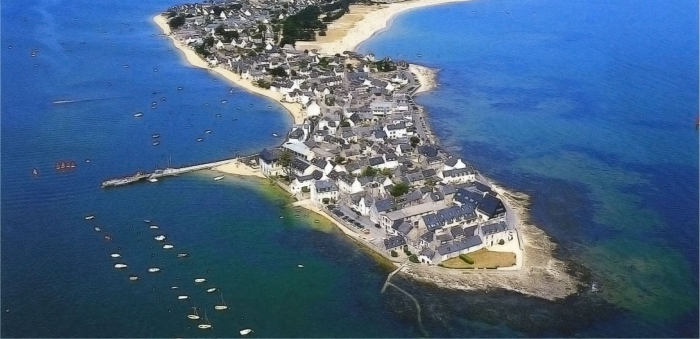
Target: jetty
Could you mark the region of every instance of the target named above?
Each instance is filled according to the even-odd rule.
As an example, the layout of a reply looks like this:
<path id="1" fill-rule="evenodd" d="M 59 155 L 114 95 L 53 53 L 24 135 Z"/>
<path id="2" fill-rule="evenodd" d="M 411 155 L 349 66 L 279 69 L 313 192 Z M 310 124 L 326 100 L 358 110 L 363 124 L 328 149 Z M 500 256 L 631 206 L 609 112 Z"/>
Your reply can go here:
<path id="1" fill-rule="evenodd" d="M 102 182 L 101 187 L 102 188 L 121 186 L 133 183 L 138 182 L 144 179 L 155 179 L 168 176 L 175 176 L 186 173 L 205 169 L 209 169 L 236 161 L 237 158 L 190 166 L 178 168 L 172 168 L 158 169 L 151 173 L 149 173 L 138 171 L 133 175 L 125 177 L 106 180 Z"/>

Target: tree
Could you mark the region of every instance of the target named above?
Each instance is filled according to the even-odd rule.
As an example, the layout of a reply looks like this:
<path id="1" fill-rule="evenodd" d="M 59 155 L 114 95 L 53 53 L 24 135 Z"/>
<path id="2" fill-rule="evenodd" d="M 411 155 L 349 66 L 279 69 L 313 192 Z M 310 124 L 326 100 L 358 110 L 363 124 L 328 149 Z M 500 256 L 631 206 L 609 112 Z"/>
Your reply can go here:
<path id="1" fill-rule="evenodd" d="M 269 72 L 272 76 L 279 77 L 286 77 L 287 75 L 285 69 L 280 66 L 281 67 L 273 68 L 275 69 L 270 69 Z"/>
<path id="2" fill-rule="evenodd" d="M 392 170 L 388 168 L 384 168 L 379 171 L 379 173 L 382 175 L 391 178 L 393 175 Z"/>
<path id="3" fill-rule="evenodd" d="M 278 163 L 282 168 L 287 177 L 290 177 L 292 172 L 291 168 L 291 164 L 293 159 L 293 157 L 292 153 L 288 150 L 284 149 L 279 156 L 278 161 Z"/>
<path id="4" fill-rule="evenodd" d="M 421 140 L 417 136 L 413 136 L 410 138 L 411 146 L 414 148 L 419 144 Z"/>
<path id="5" fill-rule="evenodd" d="M 410 188 L 408 184 L 402 181 L 396 184 L 391 188 L 390 193 L 392 196 L 397 197 L 402 195 L 408 192 Z"/>
<path id="6" fill-rule="evenodd" d="M 185 24 L 185 17 L 181 15 L 179 15 L 169 20 L 168 24 L 172 30 L 180 27 Z"/>
<path id="7" fill-rule="evenodd" d="M 361 176 L 366 177 L 374 177 L 377 173 L 378 171 L 372 167 L 370 166 L 368 166 L 362 171 Z"/>
<path id="8" fill-rule="evenodd" d="M 269 89 L 271 85 L 269 82 L 264 80 L 265 79 L 261 79 L 257 81 L 257 85 L 262 88 L 267 89 Z"/>
<path id="9" fill-rule="evenodd" d="M 425 186 L 427 187 L 431 187 L 431 188 L 435 186 L 435 184 L 436 184 L 434 179 L 430 178 L 429 178 L 425 180 Z"/>

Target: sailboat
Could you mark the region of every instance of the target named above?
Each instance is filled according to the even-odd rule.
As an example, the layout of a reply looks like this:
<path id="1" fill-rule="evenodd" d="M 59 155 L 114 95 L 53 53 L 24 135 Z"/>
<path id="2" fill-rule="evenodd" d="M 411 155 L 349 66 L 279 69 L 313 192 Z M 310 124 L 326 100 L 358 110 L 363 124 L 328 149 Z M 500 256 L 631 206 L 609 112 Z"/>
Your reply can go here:
<path id="1" fill-rule="evenodd" d="M 200 324 L 199 323 L 198 328 L 203 329 L 207 329 L 212 328 L 212 327 L 209 321 L 205 310 L 205 319 L 206 323 L 204 324 Z"/>
<path id="2" fill-rule="evenodd" d="M 200 319 L 200 317 L 197 313 L 197 309 L 196 307 L 192 307 L 192 308 L 194 311 L 194 313 L 187 316 L 189 319 L 196 320 Z"/>
<path id="3" fill-rule="evenodd" d="M 228 307 L 224 302 L 223 293 L 221 292 L 220 291 L 222 304 L 220 305 L 216 305 L 214 308 L 217 310 L 224 310 L 228 309 Z"/>

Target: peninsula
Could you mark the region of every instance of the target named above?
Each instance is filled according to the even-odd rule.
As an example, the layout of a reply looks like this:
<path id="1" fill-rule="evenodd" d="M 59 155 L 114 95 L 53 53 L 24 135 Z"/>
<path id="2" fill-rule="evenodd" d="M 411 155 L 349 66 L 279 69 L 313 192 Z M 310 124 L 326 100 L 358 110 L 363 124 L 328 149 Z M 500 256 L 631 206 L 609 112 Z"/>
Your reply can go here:
<path id="1" fill-rule="evenodd" d="M 398 60 L 352 51 L 358 44 L 385 27 L 397 13 L 414 8 L 460 0 L 417 0 L 393 3 L 350 5 L 351 0 L 328 2 L 309 0 L 294 2 L 229 0 L 218 2 L 174 6 L 153 19 L 192 65 L 213 71 L 247 90 L 276 100 L 292 114 L 295 122 L 281 145 L 213 168 L 220 172 L 269 178 L 297 199 L 295 205 L 309 209 L 331 220 L 348 236 L 401 267 L 402 273 L 419 280 L 454 289 L 506 289 L 551 300 L 565 297 L 576 292 L 582 285 L 567 272 L 566 264 L 552 256 L 555 245 L 541 230 L 528 223 L 526 196 L 508 191 L 482 176 L 469 162 L 443 149 L 431 131 L 424 108 L 415 103 L 413 96 L 434 87 L 436 70 Z"/>

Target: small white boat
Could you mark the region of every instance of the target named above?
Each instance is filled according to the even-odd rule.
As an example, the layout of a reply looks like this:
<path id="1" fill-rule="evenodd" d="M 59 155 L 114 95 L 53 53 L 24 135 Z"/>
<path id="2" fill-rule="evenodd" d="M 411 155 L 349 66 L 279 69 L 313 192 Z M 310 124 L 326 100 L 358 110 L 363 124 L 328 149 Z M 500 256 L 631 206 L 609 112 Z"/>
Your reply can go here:
<path id="1" fill-rule="evenodd" d="M 136 114 L 135 112 L 134 117 L 142 117 L 143 115 L 143 113 L 139 112 L 137 113 Z"/>
<path id="2" fill-rule="evenodd" d="M 208 329 L 212 328 L 212 327 L 206 315 L 206 310 L 205 313 L 205 321 L 206 323 L 198 325 L 198 328 L 203 329 Z"/>
<path id="3" fill-rule="evenodd" d="M 276 133 L 272 133 L 273 138 L 274 137 L 278 137 L 279 135 Z"/>
<path id="4" fill-rule="evenodd" d="M 102 231 L 101 230 L 101 228 L 99 227 L 94 227 L 94 230 L 98 232 Z"/>
<path id="5" fill-rule="evenodd" d="M 178 90 L 182 90 L 184 88 L 182 87 L 178 87 Z"/>
<path id="6" fill-rule="evenodd" d="M 177 256 L 179 258 L 187 257 L 189 255 L 186 253 L 178 253 Z"/>
<path id="7" fill-rule="evenodd" d="M 196 308 L 197 307 L 192 307 L 193 311 L 193 314 L 189 314 L 187 317 L 190 319 L 195 320 L 201 319 L 200 318 L 197 313 Z"/>
<path id="8" fill-rule="evenodd" d="M 222 100 L 221 103 L 223 104 L 227 103 L 227 100 Z"/>
<path id="9" fill-rule="evenodd" d="M 117 253 L 112 253 L 111 256 L 113 258 L 117 258 L 121 257 L 121 255 Z"/>
<path id="10" fill-rule="evenodd" d="M 204 139 L 202 138 L 197 138 L 196 141 L 198 142 L 200 142 Z"/>
<path id="11" fill-rule="evenodd" d="M 217 310 L 224 310 L 228 309 L 228 307 L 224 302 L 224 300 L 222 292 L 220 292 L 221 294 L 221 305 L 217 305 L 214 307 L 216 311 Z"/>
<path id="12" fill-rule="evenodd" d="M 218 176 L 213 178 L 214 181 L 218 181 L 224 179 L 224 178 L 223 174 L 222 176 Z"/>
<path id="13" fill-rule="evenodd" d="M 143 222 L 147 223 L 151 223 L 151 220 L 147 219 L 144 219 Z"/>
<path id="14" fill-rule="evenodd" d="M 152 229 L 157 229 L 160 228 L 156 225 L 150 225 L 149 228 Z"/>
<path id="15" fill-rule="evenodd" d="M 302 268 L 305 267 L 301 264 L 297 265 L 298 268 Z"/>
<path id="16" fill-rule="evenodd" d="M 116 264 L 113 266 L 118 269 L 120 269 L 128 267 L 128 265 L 120 263 Z"/>
<path id="17" fill-rule="evenodd" d="M 154 267 L 150 267 L 152 268 L 148 268 L 148 272 L 151 273 L 155 273 L 160 271 L 160 268 Z"/>
<path id="18" fill-rule="evenodd" d="M 129 278 L 130 281 L 135 281 L 139 279 L 139 277 L 135 275 L 130 275 Z"/>
<path id="19" fill-rule="evenodd" d="M 92 161 L 90 159 L 86 159 L 85 161 L 86 163 L 90 163 Z"/>
<path id="20" fill-rule="evenodd" d="M 209 134 L 213 131 L 209 130 L 205 130 L 206 135 L 207 134 Z"/>
<path id="21" fill-rule="evenodd" d="M 196 282 L 199 283 L 205 282 L 207 280 L 204 278 L 197 278 L 193 280 Z"/>
<path id="22" fill-rule="evenodd" d="M 174 290 L 180 288 L 177 286 L 172 286 L 171 289 Z"/>
<path id="23" fill-rule="evenodd" d="M 184 300 L 189 298 L 189 296 L 185 295 L 180 295 L 179 297 L 178 295 L 178 300 Z"/>
<path id="24" fill-rule="evenodd" d="M 158 241 L 165 241 L 166 237 L 163 235 L 157 235 L 159 236 L 155 236 L 154 239 Z"/>
<path id="25" fill-rule="evenodd" d="M 156 178 L 149 178 L 148 181 L 153 183 L 154 182 L 158 182 L 158 179 Z"/>
<path id="26" fill-rule="evenodd" d="M 218 289 L 216 288 L 210 288 L 206 290 L 207 293 L 211 293 L 216 291 Z"/>
<path id="27" fill-rule="evenodd" d="M 156 141 L 151 143 L 153 144 L 151 145 L 156 146 L 160 144 L 160 141 Z M 150 179 L 149 180 L 150 182 Z"/>
<path id="28" fill-rule="evenodd" d="M 90 216 L 86 216 L 85 219 L 86 220 L 90 220 L 95 219 L 95 216 L 93 215 L 88 215 Z"/>
<path id="29" fill-rule="evenodd" d="M 246 335 L 254 331 L 251 329 L 243 329 L 242 331 L 241 329 L 239 333 L 242 335 Z"/>
<path id="30" fill-rule="evenodd" d="M 171 249 L 175 246 L 169 244 L 165 244 L 164 246 L 163 244 L 163 249 Z"/>

